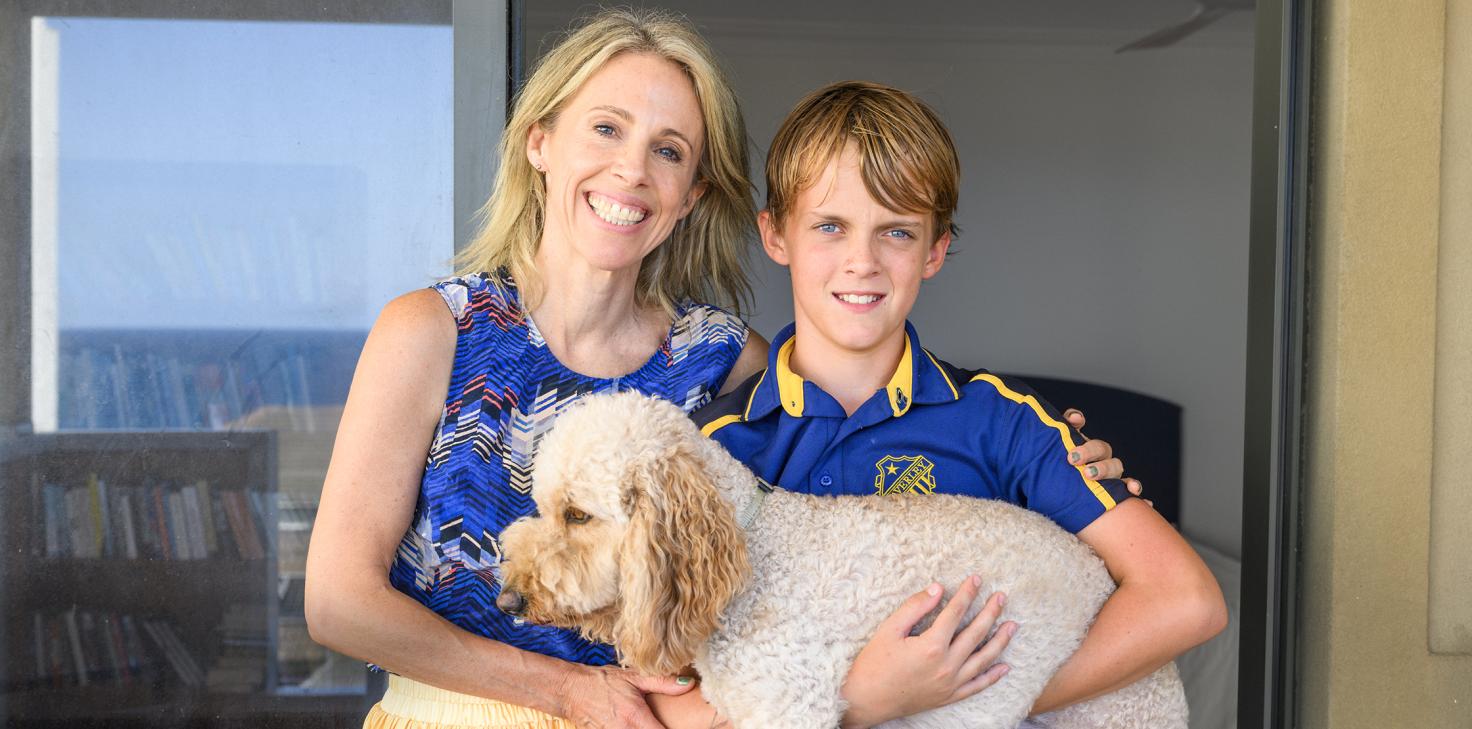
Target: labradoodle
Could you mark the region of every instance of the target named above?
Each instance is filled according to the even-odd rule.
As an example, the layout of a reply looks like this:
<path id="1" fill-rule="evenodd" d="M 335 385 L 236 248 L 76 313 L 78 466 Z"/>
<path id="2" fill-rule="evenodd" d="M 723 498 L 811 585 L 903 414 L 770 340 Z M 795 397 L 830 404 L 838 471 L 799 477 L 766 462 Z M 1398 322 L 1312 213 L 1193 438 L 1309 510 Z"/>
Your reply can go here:
<path id="1" fill-rule="evenodd" d="M 1002 657 L 1012 669 L 1001 681 L 967 700 L 889 724 L 904 727 L 1017 727 L 1054 671 L 1070 656 L 1114 586 L 1102 563 L 1086 546 L 1042 516 L 1003 502 L 952 496 L 886 497 L 820 497 L 759 489 L 755 477 L 719 445 L 703 437 L 677 406 L 636 393 L 591 396 L 564 414 L 542 445 L 535 467 L 533 493 L 540 517 L 522 519 L 504 531 L 501 608 L 537 623 L 579 628 L 591 639 L 613 643 L 627 666 L 648 674 L 671 674 L 693 663 L 707 699 L 738 728 L 829 729 L 841 723 L 841 684 L 854 659 L 878 626 L 904 599 L 934 581 L 953 586 L 973 571 L 983 577 L 983 593 L 1001 590 L 1009 597 L 1003 616 L 1022 625 Z M 1187 708 L 1176 668 L 1170 664 L 1120 691 L 1031 720 L 1036 725 L 1052 727 L 1185 728 Z"/>

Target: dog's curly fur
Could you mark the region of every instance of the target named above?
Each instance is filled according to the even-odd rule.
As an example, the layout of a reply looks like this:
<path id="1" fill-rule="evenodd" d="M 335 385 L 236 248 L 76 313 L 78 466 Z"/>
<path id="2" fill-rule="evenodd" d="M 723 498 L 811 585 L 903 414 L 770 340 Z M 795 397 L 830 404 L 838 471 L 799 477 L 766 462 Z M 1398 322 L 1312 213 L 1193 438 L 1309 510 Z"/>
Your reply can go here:
<path id="1" fill-rule="evenodd" d="M 503 590 L 522 595 L 528 620 L 581 629 L 589 638 L 614 644 L 626 665 L 648 674 L 670 674 L 692 663 L 701 675 L 706 698 L 738 727 L 829 728 L 838 725 L 844 708 L 839 689 L 852 662 L 880 623 L 906 598 L 934 580 L 953 586 L 972 571 L 982 576 L 984 592 L 1003 590 L 1009 597 L 1004 616 L 1022 626 L 1002 657 L 1012 669 L 1000 682 L 968 700 L 891 723 L 903 727 L 1016 727 L 1055 670 L 1072 654 L 1113 585 L 1101 562 L 1086 546 L 1041 515 L 1002 502 L 942 495 L 912 497 L 817 497 L 778 491 L 764 498 L 756 521 L 743 534 L 734 515 L 758 494 L 752 474 L 714 442 L 703 437 L 679 407 L 644 395 L 625 393 L 588 397 L 561 416 L 542 447 L 534 472 L 533 494 L 540 516 L 519 521 L 503 532 Z M 1159 729 L 1186 726 L 1186 703 L 1173 663 L 1122 690 L 1030 721 L 1048 727 Z"/>

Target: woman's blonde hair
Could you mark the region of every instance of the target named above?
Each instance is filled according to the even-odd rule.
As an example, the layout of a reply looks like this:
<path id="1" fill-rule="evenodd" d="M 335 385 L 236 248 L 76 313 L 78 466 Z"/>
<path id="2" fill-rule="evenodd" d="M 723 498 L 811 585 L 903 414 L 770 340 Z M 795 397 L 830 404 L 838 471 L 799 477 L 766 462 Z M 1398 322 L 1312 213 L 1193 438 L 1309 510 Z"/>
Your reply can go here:
<path id="1" fill-rule="evenodd" d="M 534 124 L 552 130 L 565 103 L 609 60 L 622 53 L 650 53 L 669 60 L 685 71 L 694 86 L 705 124 L 704 147 L 694 180 L 708 187 L 687 217 L 677 223 L 670 236 L 645 258 L 639 271 L 636 296 L 642 305 L 659 305 L 672 315 L 676 302 L 686 298 L 739 309 L 750 297 L 750 285 L 743 267 L 754 224 L 753 188 L 748 176 L 747 135 L 736 97 L 710 48 L 688 21 L 661 11 L 623 8 L 602 11 L 578 25 L 540 61 L 517 96 L 500 144 L 500 162 L 490 199 L 480 212 L 482 224 L 473 241 L 456 257 L 456 268 L 462 275 L 507 268 L 517 284 L 525 310 L 534 309 L 546 290 L 533 260 L 544 228 L 545 182 L 526 157 L 526 141 Z"/>

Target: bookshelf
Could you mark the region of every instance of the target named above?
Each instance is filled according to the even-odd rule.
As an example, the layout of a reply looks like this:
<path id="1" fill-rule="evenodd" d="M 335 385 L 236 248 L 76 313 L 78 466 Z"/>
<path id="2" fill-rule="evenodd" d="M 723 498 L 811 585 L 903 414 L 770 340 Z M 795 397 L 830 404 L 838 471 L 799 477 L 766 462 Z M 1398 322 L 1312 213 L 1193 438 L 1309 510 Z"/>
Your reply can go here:
<path id="1" fill-rule="evenodd" d="M 0 450 L 0 481 L 4 490 L 0 534 L 8 565 L 0 577 L 0 622 L 4 629 L 0 675 L 7 699 L 0 718 L 6 726 L 132 726 L 253 725 L 251 718 L 282 713 L 273 694 L 277 682 L 276 433 L 268 431 L 200 432 L 93 431 L 10 435 Z"/>

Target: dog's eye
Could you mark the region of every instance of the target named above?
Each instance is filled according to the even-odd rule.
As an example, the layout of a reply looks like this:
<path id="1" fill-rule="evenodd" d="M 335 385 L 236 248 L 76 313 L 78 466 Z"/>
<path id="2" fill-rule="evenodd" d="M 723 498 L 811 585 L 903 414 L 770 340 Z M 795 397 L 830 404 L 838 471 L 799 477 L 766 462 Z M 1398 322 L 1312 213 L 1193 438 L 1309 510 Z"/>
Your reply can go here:
<path id="1" fill-rule="evenodd" d="M 582 524 L 587 522 L 591 519 L 590 515 L 583 511 L 574 507 L 568 507 L 564 512 L 564 521 L 570 524 Z"/>

